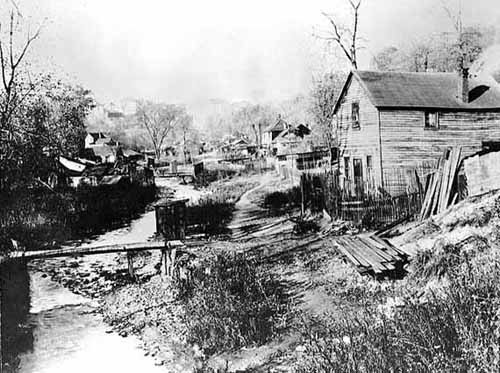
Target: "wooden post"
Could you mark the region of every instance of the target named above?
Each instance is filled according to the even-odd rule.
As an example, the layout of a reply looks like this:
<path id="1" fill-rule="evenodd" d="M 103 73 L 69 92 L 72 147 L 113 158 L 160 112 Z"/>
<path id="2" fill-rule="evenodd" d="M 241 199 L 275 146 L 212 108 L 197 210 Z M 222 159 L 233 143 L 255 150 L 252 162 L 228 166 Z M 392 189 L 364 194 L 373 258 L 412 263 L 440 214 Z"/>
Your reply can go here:
<path id="1" fill-rule="evenodd" d="M 128 268 L 129 276 L 133 279 L 135 279 L 135 276 L 133 262 L 133 253 L 131 252 L 127 252 L 127 256 Z"/>
<path id="2" fill-rule="evenodd" d="M 170 268 L 168 276 L 171 278 L 175 277 L 174 276 L 175 260 L 176 256 L 176 250 L 175 248 L 171 248 L 169 252 L 170 256 Z"/>
<path id="3" fill-rule="evenodd" d="M 161 252 L 161 264 L 163 267 L 162 269 L 163 275 L 167 276 L 167 271 L 168 265 L 167 261 L 168 261 L 167 255 L 168 257 L 167 250 L 168 249 L 162 249 Z"/>

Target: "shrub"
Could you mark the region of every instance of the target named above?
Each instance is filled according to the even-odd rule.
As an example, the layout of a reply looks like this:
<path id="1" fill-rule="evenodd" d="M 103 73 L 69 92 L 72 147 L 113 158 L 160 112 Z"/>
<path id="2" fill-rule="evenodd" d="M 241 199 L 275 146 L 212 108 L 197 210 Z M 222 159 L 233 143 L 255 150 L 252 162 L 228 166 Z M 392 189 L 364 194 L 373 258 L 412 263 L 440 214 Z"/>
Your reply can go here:
<path id="1" fill-rule="evenodd" d="M 205 270 L 200 269 L 195 272 L 193 281 L 186 285 L 181 290 L 182 298 L 185 305 L 185 321 L 187 328 L 188 342 L 197 344 L 208 354 L 239 348 L 245 346 L 263 344 L 271 338 L 281 326 L 280 321 L 285 309 L 282 288 L 278 283 L 265 276 L 258 270 L 256 263 L 240 255 L 223 254 L 206 262 Z"/>
<path id="2" fill-rule="evenodd" d="M 301 201 L 301 192 L 300 187 L 296 186 L 283 191 L 275 191 L 268 194 L 264 197 L 264 206 L 271 209 L 276 210 L 287 208 L 293 208 L 300 207 Z"/>
<path id="3" fill-rule="evenodd" d="M 192 233 L 200 233 L 213 234 L 224 233 L 227 225 L 231 221 L 235 204 L 241 196 L 248 190 L 253 188 L 257 184 L 246 181 L 233 181 L 224 183 L 213 183 L 210 194 L 201 198 L 194 204 L 187 206 L 187 220 L 188 230 Z"/>
<path id="4" fill-rule="evenodd" d="M 448 269 L 449 286 L 445 287 L 440 295 L 432 294 L 425 299 L 408 298 L 400 310 L 391 315 L 378 314 L 375 309 L 368 309 L 358 315 L 347 312 L 341 319 L 307 320 L 302 327 L 306 351 L 296 366 L 296 372 L 405 372 L 409 371 L 426 372 L 490 372 L 500 365 L 500 285 L 497 280 L 500 273 L 500 260 L 490 255 L 476 260 L 467 259 L 460 265 Z"/>

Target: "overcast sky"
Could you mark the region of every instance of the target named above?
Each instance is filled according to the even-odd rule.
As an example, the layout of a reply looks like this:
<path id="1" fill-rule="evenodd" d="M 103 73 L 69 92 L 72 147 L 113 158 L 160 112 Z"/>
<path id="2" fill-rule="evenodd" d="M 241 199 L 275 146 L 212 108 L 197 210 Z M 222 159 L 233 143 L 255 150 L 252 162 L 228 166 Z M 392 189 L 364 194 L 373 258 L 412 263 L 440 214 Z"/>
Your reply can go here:
<path id="1" fill-rule="evenodd" d="M 280 99 L 307 91 L 313 72 L 336 66 L 334 58 L 324 58 L 328 53 L 313 35 L 314 28 L 326 26 L 320 11 L 332 12 L 343 18 L 346 13 L 346 0 L 251 0 L 136 0 L 18 0 L 20 11 L 37 19 L 45 19 L 42 35 L 33 54 L 38 60 L 50 63 L 51 68 L 62 70 L 93 91 L 100 100 L 117 100 L 128 97 L 143 97 L 172 102 L 187 102 L 212 98 L 257 100 Z M 438 0 L 364 0 L 361 10 L 360 31 L 366 41 L 359 68 L 368 68 L 370 55 L 384 46 L 401 43 L 429 32 L 451 30 L 451 25 Z M 497 0 L 463 0 L 465 24 L 479 23 L 494 24 L 500 20 L 500 8 Z M 457 4 L 459 0 L 446 0 L 451 4 Z"/>

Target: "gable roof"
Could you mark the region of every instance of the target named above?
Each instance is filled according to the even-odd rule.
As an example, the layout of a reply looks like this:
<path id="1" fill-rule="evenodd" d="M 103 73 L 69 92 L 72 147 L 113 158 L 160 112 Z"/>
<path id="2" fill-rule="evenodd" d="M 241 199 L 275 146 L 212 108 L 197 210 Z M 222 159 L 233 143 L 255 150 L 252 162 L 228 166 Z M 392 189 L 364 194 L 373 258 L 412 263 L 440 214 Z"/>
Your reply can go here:
<path id="1" fill-rule="evenodd" d="M 277 121 L 273 124 L 269 125 L 264 131 L 265 132 L 280 132 L 286 129 L 288 126 L 286 122 L 280 116 Z"/>
<path id="2" fill-rule="evenodd" d="M 459 78 L 458 73 L 425 73 L 364 71 L 354 70 L 348 76 L 345 84 L 334 107 L 334 113 L 336 113 L 348 89 L 353 78 L 358 80 L 366 92 L 372 104 L 378 108 L 420 108 L 462 110 L 473 110 L 500 109 L 500 89 L 498 85 L 472 78 L 469 78 L 469 103 L 464 103 L 457 96 Z"/>
<path id="3" fill-rule="evenodd" d="M 95 140 L 93 141 L 97 141 L 99 139 L 103 139 L 108 137 L 103 133 L 101 132 L 89 132 L 88 135 L 89 135 Z"/>

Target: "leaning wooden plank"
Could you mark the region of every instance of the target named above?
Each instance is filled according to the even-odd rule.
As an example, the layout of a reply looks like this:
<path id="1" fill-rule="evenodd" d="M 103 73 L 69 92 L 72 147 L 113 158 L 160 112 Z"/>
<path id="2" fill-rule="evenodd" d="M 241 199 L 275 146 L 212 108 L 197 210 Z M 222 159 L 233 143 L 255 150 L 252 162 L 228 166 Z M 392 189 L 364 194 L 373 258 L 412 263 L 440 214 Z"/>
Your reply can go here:
<path id="1" fill-rule="evenodd" d="M 454 147 L 453 158 L 453 162 L 451 166 L 448 187 L 446 191 L 445 202 L 444 200 L 443 206 L 441 211 L 442 211 L 446 210 L 449 205 L 450 199 L 450 195 L 453 189 L 454 182 L 456 178 L 458 171 L 460 163 L 461 155 L 461 147 L 456 147 L 455 149 Z"/>
<path id="2" fill-rule="evenodd" d="M 449 178 L 453 155 L 454 155 L 453 149 L 448 150 L 446 158 L 442 168 L 443 171 L 439 191 L 440 189 L 440 194 L 439 199 L 437 205 L 437 212 L 440 212 L 444 203 L 447 187 L 449 182 Z"/>
<path id="3" fill-rule="evenodd" d="M 421 214 L 420 215 L 422 220 L 422 217 L 427 209 L 429 204 L 431 191 L 434 181 L 435 177 L 435 173 L 434 173 L 430 175 L 429 174 L 429 179 L 426 187 L 424 200 L 422 204 L 421 210 Z"/>
<path id="4" fill-rule="evenodd" d="M 429 211 L 427 216 L 429 217 L 435 214 L 439 201 L 441 191 L 440 191 L 443 175 L 442 168 L 441 170 L 438 174 L 436 180 L 436 187 L 434 191 L 434 193 L 431 200 Z"/>
<path id="5" fill-rule="evenodd" d="M 426 196 L 427 199 L 425 207 L 422 212 L 421 215 L 421 220 L 423 220 L 430 216 L 433 202 L 434 196 L 436 192 L 437 185 L 439 181 L 440 170 L 438 170 L 433 176 L 433 178 L 432 183 L 430 189 L 427 194 L 428 194 L 428 197 Z"/>
<path id="6" fill-rule="evenodd" d="M 447 148 L 444 151 L 439 163 L 439 168 L 441 171 L 439 177 L 439 182 L 437 186 L 436 191 L 435 197 L 432 205 L 430 214 L 431 216 L 435 214 L 439 211 L 439 204 L 442 197 L 443 190 L 444 188 L 443 184 L 447 178 L 447 173 L 448 173 L 451 154 L 451 149 Z"/>
<path id="7" fill-rule="evenodd" d="M 443 177 L 441 183 L 441 190 L 440 197 L 437 208 L 437 214 L 444 210 L 444 206 L 446 202 L 446 199 L 448 195 L 447 192 L 449 187 L 451 174 L 451 170 L 454 162 L 455 153 L 453 149 L 450 152 L 443 171 Z"/>

